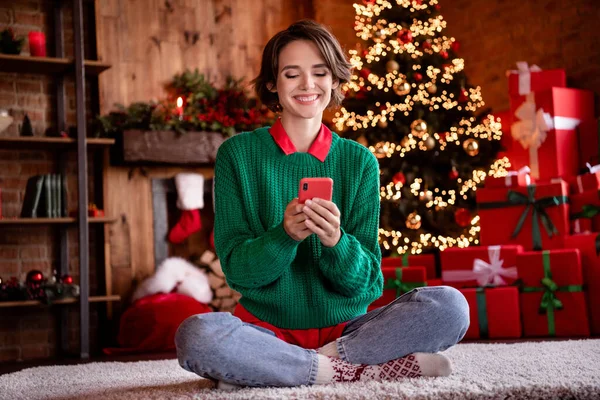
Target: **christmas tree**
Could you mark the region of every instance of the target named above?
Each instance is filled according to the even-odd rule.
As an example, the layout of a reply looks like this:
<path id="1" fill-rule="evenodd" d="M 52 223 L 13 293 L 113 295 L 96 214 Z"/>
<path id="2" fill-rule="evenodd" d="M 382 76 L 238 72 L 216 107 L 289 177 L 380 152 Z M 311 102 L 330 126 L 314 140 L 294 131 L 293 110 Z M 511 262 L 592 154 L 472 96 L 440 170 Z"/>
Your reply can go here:
<path id="1" fill-rule="evenodd" d="M 495 160 L 500 149 L 501 123 L 485 110 L 480 88 L 470 85 L 464 72 L 464 60 L 459 57 L 459 41 L 444 35 L 446 23 L 440 14 L 438 0 L 363 0 L 362 4 L 354 4 L 356 12 L 355 31 L 361 41 L 349 55 L 355 69 L 351 81 L 345 85 L 346 101 L 333 120 L 338 131 L 368 147 L 378 159 L 380 164 L 381 200 L 380 243 L 384 256 L 428 252 L 453 246 L 465 247 L 478 243 L 479 226 L 476 213 L 475 192 L 487 176 L 503 176 L 509 164 L 506 158 Z"/>

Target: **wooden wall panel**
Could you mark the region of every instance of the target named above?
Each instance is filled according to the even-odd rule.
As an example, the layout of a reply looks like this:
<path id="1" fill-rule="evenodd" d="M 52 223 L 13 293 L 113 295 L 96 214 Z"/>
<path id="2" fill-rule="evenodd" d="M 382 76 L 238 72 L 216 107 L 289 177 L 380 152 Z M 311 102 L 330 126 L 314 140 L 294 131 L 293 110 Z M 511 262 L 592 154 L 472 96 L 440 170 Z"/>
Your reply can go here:
<path id="1" fill-rule="evenodd" d="M 117 103 L 125 105 L 138 101 L 158 100 L 165 97 L 164 86 L 175 74 L 197 68 L 219 86 L 228 74 L 250 81 L 258 72 L 262 49 L 270 37 L 296 20 L 311 17 L 312 1 L 276 0 L 155 0 L 96 0 L 96 13 L 99 59 L 111 64 L 112 68 L 99 77 L 101 114 L 108 113 Z M 142 176 L 137 169 L 130 180 L 131 169 L 122 167 L 109 167 L 105 172 L 106 191 L 105 208 L 106 214 L 118 217 L 119 221 L 110 227 L 107 252 L 110 253 L 113 292 L 127 298 L 131 293 L 132 281 L 149 275 L 155 270 L 154 262 L 151 179 L 157 177 L 172 177 L 184 169 L 176 168 L 146 168 L 147 176 Z M 193 170 L 211 179 L 213 172 L 211 168 Z M 199 34 L 196 43 L 192 43 L 194 33 Z"/>

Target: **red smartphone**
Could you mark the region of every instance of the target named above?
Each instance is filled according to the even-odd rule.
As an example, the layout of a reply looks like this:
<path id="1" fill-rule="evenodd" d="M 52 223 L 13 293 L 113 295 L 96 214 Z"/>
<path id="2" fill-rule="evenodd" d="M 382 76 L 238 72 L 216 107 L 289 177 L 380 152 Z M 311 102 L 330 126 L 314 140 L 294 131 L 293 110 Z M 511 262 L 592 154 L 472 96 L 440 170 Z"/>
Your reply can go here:
<path id="1" fill-rule="evenodd" d="M 302 178 L 300 182 L 299 189 L 298 201 L 300 204 L 304 204 L 306 200 L 317 198 L 324 199 L 330 201 L 332 200 L 333 180 L 327 177 L 322 177 L 318 178 Z"/>

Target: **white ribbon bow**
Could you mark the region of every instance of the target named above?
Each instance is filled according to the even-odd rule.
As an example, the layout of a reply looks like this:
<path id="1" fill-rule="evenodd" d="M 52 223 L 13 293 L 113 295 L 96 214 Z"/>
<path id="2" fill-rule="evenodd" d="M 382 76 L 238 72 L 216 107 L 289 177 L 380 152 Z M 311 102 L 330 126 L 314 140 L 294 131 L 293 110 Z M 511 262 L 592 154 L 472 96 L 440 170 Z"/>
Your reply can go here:
<path id="1" fill-rule="evenodd" d="M 510 171 L 508 172 L 506 177 L 505 178 L 505 186 L 510 187 L 512 186 L 512 177 L 515 176 L 524 175 L 525 177 L 525 181 L 526 185 L 530 185 L 531 181 L 530 175 L 529 175 L 531 171 L 529 167 L 528 166 L 524 166 L 517 171 Z"/>
<path id="2" fill-rule="evenodd" d="M 595 174 L 595 173 L 600 171 L 600 164 L 592 166 L 590 163 L 586 163 L 587 168 L 589 169 L 590 173 Z"/>
<path id="3" fill-rule="evenodd" d="M 473 263 L 473 270 L 443 271 L 442 276 L 443 281 L 451 282 L 476 280 L 480 286 L 484 286 L 488 285 L 495 286 L 505 285 L 507 284 L 503 277 L 513 279 L 517 279 L 517 269 L 515 266 L 506 268 L 502 268 L 503 262 L 500 258 L 501 246 L 488 246 L 488 254 L 490 261 L 489 263 L 480 259 L 475 259 Z"/>
<path id="4" fill-rule="evenodd" d="M 519 95 L 528 95 L 531 91 L 531 72 L 539 72 L 543 70 L 536 65 L 528 66 L 527 62 L 522 61 L 517 63 L 517 70 L 512 70 L 508 71 L 507 75 L 514 73 L 519 75 L 518 79 Z"/>

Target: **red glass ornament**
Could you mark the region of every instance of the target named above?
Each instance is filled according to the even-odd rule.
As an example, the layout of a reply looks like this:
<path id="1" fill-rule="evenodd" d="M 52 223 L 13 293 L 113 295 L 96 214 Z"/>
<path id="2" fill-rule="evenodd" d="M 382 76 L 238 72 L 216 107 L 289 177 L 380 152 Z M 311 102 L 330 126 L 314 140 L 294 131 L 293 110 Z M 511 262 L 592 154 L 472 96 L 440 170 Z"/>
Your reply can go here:
<path id="1" fill-rule="evenodd" d="M 368 80 L 368 76 L 371 74 L 371 70 L 366 68 L 362 68 L 360 71 L 360 76 L 366 80 Z"/>
<path id="2" fill-rule="evenodd" d="M 44 277 L 41 271 L 37 270 L 32 270 L 27 273 L 26 278 L 26 283 L 29 284 L 33 284 L 37 285 L 42 283 L 44 278 Z"/>
<path id="3" fill-rule="evenodd" d="M 73 280 L 72 276 L 68 275 L 63 275 L 62 279 L 62 283 L 67 284 L 73 284 Z"/>
<path id="4" fill-rule="evenodd" d="M 460 42 L 456 41 L 454 41 L 451 46 L 451 47 L 454 52 L 458 52 L 460 48 Z"/>
<path id="5" fill-rule="evenodd" d="M 449 172 L 449 177 L 451 180 L 455 180 L 457 179 L 459 175 L 458 171 L 454 168 Z"/>
<path id="6" fill-rule="evenodd" d="M 463 88 L 462 90 L 461 88 L 461 92 L 458 99 L 459 102 L 465 102 L 469 99 L 469 95 L 467 90 Z"/>
<path id="7" fill-rule="evenodd" d="M 471 214 L 469 210 L 465 208 L 459 208 L 459 209 L 455 211 L 454 217 L 457 224 L 463 228 L 469 226 L 471 223 Z"/>
<path id="8" fill-rule="evenodd" d="M 399 31 L 397 35 L 398 40 L 403 44 L 409 43 L 412 42 L 413 39 L 411 31 L 407 29 L 403 29 Z"/>
<path id="9" fill-rule="evenodd" d="M 393 183 L 396 184 L 401 183 L 403 186 L 406 182 L 406 179 L 404 174 L 402 173 L 404 172 L 397 172 L 393 177 Z"/>
<path id="10" fill-rule="evenodd" d="M 431 49 L 432 46 L 430 41 L 427 40 L 423 42 L 421 46 L 424 49 Z"/>
<path id="11" fill-rule="evenodd" d="M 435 8 L 438 12 L 441 8 L 441 5 L 440 4 L 436 4 L 435 7 Z"/>
<path id="12" fill-rule="evenodd" d="M 417 72 L 413 74 L 413 79 L 414 77 L 415 81 L 419 82 L 421 81 L 423 77 L 422 74 Z"/>
<path id="13" fill-rule="evenodd" d="M 444 59 L 448 59 L 449 57 L 448 53 L 447 52 L 442 50 L 442 51 L 439 52 L 440 56 Z"/>

